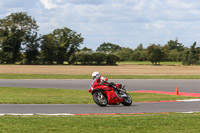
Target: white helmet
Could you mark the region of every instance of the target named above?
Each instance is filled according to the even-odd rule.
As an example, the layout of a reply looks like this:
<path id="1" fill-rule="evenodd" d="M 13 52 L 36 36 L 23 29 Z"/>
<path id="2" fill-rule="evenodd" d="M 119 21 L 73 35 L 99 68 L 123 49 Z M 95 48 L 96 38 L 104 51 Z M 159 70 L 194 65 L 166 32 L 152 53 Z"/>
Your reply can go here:
<path id="1" fill-rule="evenodd" d="M 93 72 L 92 75 L 93 80 L 94 79 L 98 76 L 100 76 L 100 73 L 98 72 Z"/>

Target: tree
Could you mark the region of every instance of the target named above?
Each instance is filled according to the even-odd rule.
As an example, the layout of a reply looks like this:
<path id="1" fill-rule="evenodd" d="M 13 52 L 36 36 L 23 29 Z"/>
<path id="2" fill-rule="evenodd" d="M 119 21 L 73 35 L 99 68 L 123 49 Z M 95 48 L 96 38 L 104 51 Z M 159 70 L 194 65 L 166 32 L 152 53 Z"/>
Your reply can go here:
<path id="1" fill-rule="evenodd" d="M 173 50 L 176 49 L 178 51 L 183 51 L 184 49 L 184 45 L 183 47 L 182 43 L 179 43 L 177 38 L 174 42 L 174 40 L 167 41 L 169 42 L 165 45 L 167 45 L 169 50 Z"/>
<path id="2" fill-rule="evenodd" d="M 138 46 L 133 52 L 131 56 L 131 60 L 136 61 L 145 61 L 146 59 L 146 50 L 144 49 L 142 44 L 139 44 Z"/>
<path id="3" fill-rule="evenodd" d="M 15 63 L 20 56 L 21 55 L 20 51 L 22 47 L 22 45 L 26 45 L 30 40 L 29 40 L 33 34 L 37 32 L 38 27 L 35 20 L 30 16 L 27 15 L 27 13 L 21 12 L 17 13 L 12 13 L 8 16 L 3 19 L 0 19 L 0 46 L 4 56 L 4 59 L 0 59 L 5 61 L 3 62 L 6 63 Z"/>
<path id="4" fill-rule="evenodd" d="M 91 53 L 86 53 L 80 52 L 78 53 L 77 53 L 75 57 L 77 62 L 79 62 L 84 65 L 88 65 L 93 63 L 93 58 Z"/>
<path id="5" fill-rule="evenodd" d="M 120 61 L 120 58 L 117 56 L 113 54 L 108 54 L 106 57 L 106 64 L 109 65 L 116 65 L 117 62 Z"/>
<path id="6" fill-rule="evenodd" d="M 182 64 L 187 65 L 195 64 L 199 64 L 200 62 L 200 47 L 196 47 L 196 42 L 194 42 L 190 49 L 185 52 L 183 59 Z"/>
<path id="7" fill-rule="evenodd" d="M 9 57 L 8 53 L 3 52 L 0 48 L 0 63 L 2 64 L 7 63 L 5 62 L 10 59 L 7 59 L 12 57 Z"/>
<path id="8" fill-rule="evenodd" d="M 71 60 L 75 60 L 72 62 L 80 63 L 84 65 L 88 64 L 92 64 L 93 63 L 93 59 L 92 54 L 93 53 L 92 49 L 85 47 L 83 48 L 76 53 L 75 56 L 71 57 Z"/>
<path id="9" fill-rule="evenodd" d="M 70 59 L 73 55 L 74 57 L 77 50 L 78 52 L 78 49 L 83 42 L 84 38 L 80 36 L 82 35 L 80 34 L 78 34 L 74 31 L 66 27 L 65 27 L 61 29 L 57 29 L 53 31 L 53 33 L 46 35 L 45 35 L 42 37 L 46 39 L 43 39 L 41 47 L 43 53 L 50 53 L 48 52 L 50 49 L 54 51 L 51 51 L 52 54 L 54 54 L 54 59 L 57 63 L 58 64 L 62 64 L 65 62 L 63 61 L 68 61 L 70 63 L 74 63 L 70 61 L 75 61 Z M 50 55 L 43 54 L 44 58 L 44 59 Z"/>
<path id="10" fill-rule="evenodd" d="M 147 59 L 146 55 L 146 51 L 144 50 L 142 51 L 134 50 L 131 56 L 131 60 L 134 61 L 146 61 Z"/>
<path id="11" fill-rule="evenodd" d="M 55 51 L 57 47 L 56 46 L 54 42 L 55 41 L 52 34 L 46 34 L 48 35 L 43 35 L 42 38 L 41 45 L 40 49 L 41 47 L 41 57 L 40 57 L 42 61 L 42 63 L 47 64 L 53 64 L 54 60 L 55 62 L 55 57 L 56 51 Z"/>
<path id="12" fill-rule="evenodd" d="M 198 58 L 198 54 L 199 54 L 197 49 L 196 46 L 196 42 L 194 42 L 190 49 L 189 56 L 189 64 L 196 64 L 196 63 L 199 59 Z"/>
<path id="13" fill-rule="evenodd" d="M 147 56 L 148 60 L 152 62 L 152 64 L 158 65 L 156 64 L 159 63 L 160 64 L 161 59 L 162 61 L 163 55 L 162 47 L 159 45 L 152 44 L 152 46 L 151 44 L 148 48 L 147 46 Z"/>
<path id="14" fill-rule="evenodd" d="M 164 61 L 181 61 L 182 59 L 182 58 L 184 51 L 185 48 L 184 47 L 181 42 L 180 44 L 178 41 L 178 39 L 174 40 L 176 41 L 172 40 L 168 41 L 166 45 L 163 46 L 164 57 L 163 58 Z"/>
<path id="15" fill-rule="evenodd" d="M 184 53 L 182 63 L 184 65 L 190 65 L 189 58 L 189 50 L 186 50 Z"/>
<path id="16" fill-rule="evenodd" d="M 57 49 L 56 47 L 56 60 L 57 64 L 63 64 L 63 63 L 65 60 L 68 61 L 69 57 L 77 51 L 79 46 L 80 46 L 81 43 L 82 45 L 83 39 L 81 36 L 81 34 L 77 34 L 76 32 L 71 30 L 71 29 L 64 27 L 66 28 L 61 29 L 57 29 L 53 31 L 53 35 Z"/>
<path id="17" fill-rule="evenodd" d="M 89 48 L 85 47 L 79 51 L 82 51 L 80 52 L 87 53 L 93 53 L 93 50 Z"/>
<path id="18" fill-rule="evenodd" d="M 95 64 L 97 65 L 101 65 L 105 62 L 106 58 L 106 54 L 104 53 L 97 52 L 92 54 L 93 60 L 93 62 L 97 63 Z"/>
<path id="19" fill-rule="evenodd" d="M 133 52 L 133 50 L 132 49 L 123 47 L 122 49 L 117 51 L 116 53 L 115 51 L 115 55 L 117 55 L 120 59 L 120 61 L 130 61 L 131 60 L 131 56 Z"/>
<path id="20" fill-rule="evenodd" d="M 110 43 L 105 43 L 105 42 L 99 46 L 96 51 L 97 52 L 110 53 L 116 52 L 117 50 L 121 50 L 121 47 L 118 45 Z"/>
<path id="21" fill-rule="evenodd" d="M 39 61 L 38 57 L 40 53 L 39 52 L 39 48 L 38 50 L 40 43 L 40 39 L 42 38 L 38 38 L 37 35 L 37 34 L 33 35 L 32 35 L 27 44 L 27 45 L 25 49 L 25 63 L 28 64 L 38 64 L 39 62 Z"/>
<path id="22" fill-rule="evenodd" d="M 144 44 L 139 44 L 135 50 L 138 51 L 143 51 L 144 50 L 143 45 Z"/>
<path id="23" fill-rule="evenodd" d="M 182 61 L 182 57 L 184 52 L 182 51 L 180 52 L 175 49 L 173 50 L 167 51 L 169 52 L 164 54 L 166 55 L 167 53 L 167 61 L 173 61 L 177 62 Z"/>

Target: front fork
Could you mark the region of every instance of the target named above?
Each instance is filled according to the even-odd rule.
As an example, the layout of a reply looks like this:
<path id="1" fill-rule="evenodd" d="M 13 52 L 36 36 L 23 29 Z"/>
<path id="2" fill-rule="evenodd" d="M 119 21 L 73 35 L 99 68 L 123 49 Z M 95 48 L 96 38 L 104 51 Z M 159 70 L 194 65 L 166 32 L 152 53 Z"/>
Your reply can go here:
<path id="1" fill-rule="evenodd" d="M 120 90 L 119 94 L 120 93 L 119 95 L 118 93 L 118 97 L 121 98 L 128 97 L 126 94 L 125 84 Z"/>

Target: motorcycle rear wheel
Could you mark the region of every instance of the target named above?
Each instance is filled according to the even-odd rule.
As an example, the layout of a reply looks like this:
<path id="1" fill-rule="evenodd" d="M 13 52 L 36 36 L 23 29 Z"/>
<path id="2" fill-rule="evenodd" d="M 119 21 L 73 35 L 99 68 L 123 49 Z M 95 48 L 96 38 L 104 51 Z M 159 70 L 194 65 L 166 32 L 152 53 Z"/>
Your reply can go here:
<path id="1" fill-rule="evenodd" d="M 124 97 L 123 100 L 122 104 L 125 106 L 129 106 L 132 105 L 132 100 L 131 96 L 127 93 L 124 93 L 128 96 L 126 97 Z"/>
<path id="2" fill-rule="evenodd" d="M 106 97 L 104 93 L 103 95 L 103 93 L 99 91 L 100 92 L 95 92 L 93 95 L 93 99 L 96 104 L 102 107 L 106 106 L 108 103 L 107 97 Z"/>

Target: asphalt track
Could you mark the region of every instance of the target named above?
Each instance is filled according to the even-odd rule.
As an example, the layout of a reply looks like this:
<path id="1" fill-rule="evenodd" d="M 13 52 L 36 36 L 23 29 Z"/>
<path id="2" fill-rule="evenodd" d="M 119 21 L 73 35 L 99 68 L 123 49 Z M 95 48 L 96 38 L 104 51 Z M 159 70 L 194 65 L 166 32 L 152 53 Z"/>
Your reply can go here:
<path id="1" fill-rule="evenodd" d="M 0 107 L 0 114 L 9 113 L 10 113 L 31 114 L 29 113 L 38 114 L 38 113 L 45 114 L 58 114 L 62 113 L 77 114 L 98 113 L 148 113 L 169 112 L 196 112 L 196 111 L 200 112 L 200 102 L 167 102 L 165 103 L 134 103 L 132 106 L 126 107 L 122 105 L 115 106 L 115 105 L 104 107 L 100 107 L 94 104 L 59 104 L 51 105 L 53 104 L 48 105 L 36 104 L 28 105 L 30 104 L 1 104 Z"/>
<path id="2" fill-rule="evenodd" d="M 50 105 L 42 104 L 0 104 L 0 114 L 7 114 L 11 113 L 24 114 L 56 114 L 60 113 L 67 114 L 65 113 L 73 114 L 77 114 L 100 113 L 148 113 L 171 112 L 200 112 L 200 101 L 194 101 L 192 102 L 172 102 L 156 103 L 158 102 L 152 103 L 135 103 L 131 106 L 127 107 L 121 105 L 115 106 L 114 105 L 105 107 L 100 107 L 95 104 L 53 104 L 55 105 L 49 104 Z M 182 92 L 200 93 L 200 80 L 170 80 L 140 79 L 132 79 L 124 80 L 126 79 L 120 80 L 109 80 L 114 82 L 119 83 L 125 84 L 128 91 L 145 90 L 167 91 L 171 91 L 171 92 L 175 91 L 175 87 L 178 86 Z M 83 89 L 87 90 L 91 80 L 33 80 L 14 80 L 0 79 L 0 86 L 15 87 L 19 87 L 42 88 L 50 88 L 71 89 Z"/>
<path id="3" fill-rule="evenodd" d="M 0 104 L 0 114 L 14 113 L 25 114 L 69 114 L 74 114 L 103 113 L 149 113 L 170 112 L 200 112 L 200 102 L 168 102 L 164 103 L 133 103 L 133 105 L 128 107 L 126 107 L 122 105 L 115 105 L 104 107 L 100 107 L 94 104 L 54 104 L 56 105 L 49 104 L 51 105 L 33 104 Z"/>
<path id="4" fill-rule="evenodd" d="M 126 89 L 129 91 L 145 90 L 164 91 L 174 92 L 177 85 L 178 88 L 179 86 L 179 91 L 182 92 L 196 93 L 200 93 L 200 79 L 185 80 L 183 79 L 111 79 L 110 82 L 121 83 L 124 85 L 126 85 Z M 88 90 L 89 85 L 91 84 L 92 80 L 86 79 L 78 80 L 80 79 L 57 79 L 59 80 L 53 79 L 19 79 L 0 79 L 0 87 L 21 87 L 40 88 L 51 88 L 70 89 L 79 89 Z"/>

